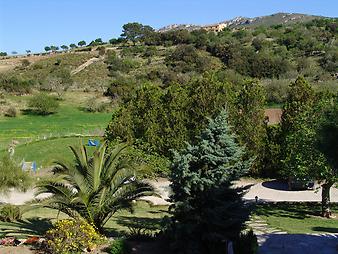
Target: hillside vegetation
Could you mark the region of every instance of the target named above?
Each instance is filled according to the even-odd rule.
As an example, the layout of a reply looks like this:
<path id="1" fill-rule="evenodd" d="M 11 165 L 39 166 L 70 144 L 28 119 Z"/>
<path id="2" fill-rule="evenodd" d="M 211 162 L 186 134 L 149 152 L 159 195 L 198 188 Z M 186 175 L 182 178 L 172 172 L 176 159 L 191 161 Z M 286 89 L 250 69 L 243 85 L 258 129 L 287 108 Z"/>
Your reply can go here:
<path id="1" fill-rule="evenodd" d="M 186 30 L 176 28 L 158 32 L 148 26 L 136 23 L 129 23 L 124 26 L 122 36 L 105 43 L 99 38 L 86 45 L 84 41 L 79 42 L 80 48 L 73 43 L 70 50 L 66 46 L 62 52 L 48 46 L 42 57 L 31 62 L 29 56 L 20 59 L 4 57 L 3 62 L 15 61 L 15 68 L 0 74 L 0 88 L 3 94 L 0 108 L 4 115 L 10 115 L 14 107 L 18 112 L 18 118 L 2 118 L 2 129 L 7 131 L 1 138 L 4 149 L 11 139 L 51 133 L 83 133 L 87 130 L 102 129 L 109 113 L 99 113 L 93 116 L 86 112 L 102 111 L 100 96 L 105 96 L 111 100 L 110 108 L 113 112 L 113 117 L 106 131 L 106 137 L 110 140 L 118 139 L 123 141 L 136 142 L 138 147 L 145 151 L 158 153 L 162 156 L 170 156 L 170 148 L 182 149 L 185 141 L 193 141 L 207 122 L 206 117 L 215 117 L 221 108 L 226 107 L 231 112 L 230 119 L 242 143 L 246 145 L 253 155 L 264 154 L 266 139 L 267 132 L 264 126 L 264 108 L 280 108 L 287 100 L 290 84 L 300 76 L 305 77 L 315 91 L 324 91 L 337 92 L 337 20 L 297 14 L 277 14 L 260 18 L 248 19 L 237 19 L 222 31 L 217 33 L 203 29 Z M 60 101 L 71 93 L 79 93 L 79 98 L 87 94 L 84 104 L 87 111 L 82 111 L 76 100 L 61 104 L 60 111 L 40 119 L 50 127 L 42 126 L 38 117 L 24 115 L 28 103 L 16 103 L 38 92 L 45 92 L 55 95 Z M 20 132 L 19 122 L 28 121 L 32 117 L 36 131 L 22 124 L 29 135 Z M 255 171 L 259 171 L 265 158 L 259 158 L 257 162 Z M 61 124 L 51 128 L 54 119 Z M 248 131 L 253 133 L 251 137 L 247 137 Z"/>

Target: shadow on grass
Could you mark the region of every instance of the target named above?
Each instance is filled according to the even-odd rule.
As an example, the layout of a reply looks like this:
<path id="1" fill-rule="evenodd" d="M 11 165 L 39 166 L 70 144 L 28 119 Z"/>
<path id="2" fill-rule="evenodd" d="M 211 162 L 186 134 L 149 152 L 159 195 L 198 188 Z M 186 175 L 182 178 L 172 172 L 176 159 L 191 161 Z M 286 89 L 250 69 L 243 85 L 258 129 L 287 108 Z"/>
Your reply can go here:
<path id="1" fill-rule="evenodd" d="M 29 109 L 22 109 L 21 111 L 23 115 L 38 116 L 46 116 L 51 115 L 57 112 L 42 112 L 37 110 Z"/>
<path id="2" fill-rule="evenodd" d="M 336 233 L 334 234 L 338 233 L 338 228 L 324 227 L 312 227 L 313 232 L 314 231 L 325 232 L 332 233 Z"/>
<path id="3" fill-rule="evenodd" d="M 14 222 L 2 223 L 0 226 L 1 231 L 7 236 L 13 236 L 11 235 L 22 236 L 40 236 L 44 235 L 46 231 L 52 227 L 52 223 L 50 219 L 34 217 L 35 218 L 32 218 L 21 220 Z"/>
<path id="4" fill-rule="evenodd" d="M 105 230 L 105 234 L 110 237 L 114 237 L 124 235 L 129 233 L 134 230 L 139 231 L 150 232 L 154 232 L 160 229 L 161 228 L 161 224 L 162 218 L 155 218 L 141 217 L 137 217 L 121 216 L 114 219 L 115 223 L 121 226 L 125 227 L 125 229 L 117 230 L 110 228 L 106 228 Z"/>
<path id="5" fill-rule="evenodd" d="M 311 216 L 320 216 L 321 206 L 318 204 L 296 204 L 281 203 L 279 204 L 265 204 L 257 205 L 254 211 L 255 214 L 259 216 L 272 216 L 285 217 L 297 219 L 303 219 L 307 218 Z"/>

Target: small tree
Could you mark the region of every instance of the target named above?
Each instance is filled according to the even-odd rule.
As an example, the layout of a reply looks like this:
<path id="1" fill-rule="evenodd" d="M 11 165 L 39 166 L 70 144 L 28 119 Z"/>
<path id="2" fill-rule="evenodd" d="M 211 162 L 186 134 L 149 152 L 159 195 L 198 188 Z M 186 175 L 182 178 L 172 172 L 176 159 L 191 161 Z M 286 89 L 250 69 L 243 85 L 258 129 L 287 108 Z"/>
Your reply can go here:
<path id="1" fill-rule="evenodd" d="M 26 50 L 27 55 L 30 55 L 31 51 L 32 50 Z"/>
<path id="2" fill-rule="evenodd" d="M 47 46 L 43 49 L 47 52 L 51 51 L 51 48 L 48 46 Z"/>
<path id="3" fill-rule="evenodd" d="M 173 161 L 171 177 L 173 195 L 171 196 L 173 216 L 169 231 L 172 234 L 174 243 L 184 253 L 224 253 L 224 241 L 228 239 L 236 239 L 239 235 L 247 215 L 241 200 L 241 190 L 233 187 L 233 181 L 237 179 L 244 174 L 251 168 L 252 160 L 243 159 L 244 153 L 244 149 L 235 142 L 235 137 L 231 132 L 226 111 L 224 109 L 215 120 L 210 120 L 208 126 L 202 133 L 196 145 L 188 145 L 186 149 L 179 153 L 175 152 Z"/>
<path id="4" fill-rule="evenodd" d="M 333 185 L 338 181 L 338 99 L 336 98 L 334 103 L 328 103 L 323 113 L 320 121 L 319 126 L 316 133 L 315 145 L 317 149 L 321 152 L 326 161 L 326 165 L 321 165 L 321 167 L 317 167 L 314 172 L 317 180 L 319 180 L 322 184 L 322 214 L 325 218 L 331 216 L 331 213 L 329 205 L 330 199 L 330 190 Z"/>
<path id="5" fill-rule="evenodd" d="M 121 35 L 122 38 L 132 41 L 134 44 L 135 45 L 138 40 L 142 39 L 150 34 L 154 32 L 154 30 L 153 28 L 149 26 L 145 26 L 139 23 L 135 22 L 133 23 L 128 23 L 124 25 L 123 26 L 123 32 Z"/>
<path id="6" fill-rule="evenodd" d="M 76 44 L 73 43 L 68 46 L 72 49 L 73 49 L 77 48 Z"/>
<path id="7" fill-rule="evenodd" d="M 82 40 L 78 42 L 78 46 L 82 47 L 86 45 L 86 42 L 83 40 Z"/>
<path id="8" fill-rule="evenodd" d="M 29 100 L 29 104 L 28 104 L 32 111 L 40 115 L 46 115 L 51 114 L 56 112 L 59 106 L 59 104 L 55 97 L 43 93 L 39 93 L 41 94 L 35 95 Z"/>
<path id="9" fill-rule="evenodd" d="M 288 121 L 282 122 L 282 124 L 288 123 L 290 126 L 284 126 L 284 137 L 283 146 L 284 152 L 282 155 L 283 168 L 282 173 L 286 176 L 293 177 L 299 179 L 311 179 L 318 180 L 322 188 L 322 215 L 328 218 L 331 214 L 329 205 L 330 199 L 330 189 L 338 179 L 337 166 L 337 155 L 338 119 L 337 115 L 338 109 L 338 102 L 333 100 L 332 96 L 314 95 L 313 91 L 308 86 L 308 89 L 303 89 L 292 95 L 305 100 L 298 100 L 288 101 L 285 106 L 286 109 L 285 116 Z M 300 81 L 299 85 L 304 83 Z"/>
<path id="10" fill-rule="evenodd" d="M 129 160 L 125 157 L 125 145 L 115 147 L 108 153 L 106 142 L 94 152 L 92 157 L 88 157 L 88 152 L 85 146 L 77 148 L 71 147 L 74 157 L 74 163 L 58 163 L 54 171 L 56 176 L 38 184 L 38 194 L 45 193 L 51 194 L 51 196 L 41 200 L 40 204 L 46 207 L 59 210 L 76 219 L 81 218 L 94 225 L 101 233 L 104 226 L 115 213 L 120 210 L 132 208 L 132 201 L 141 197 L 155 194 L 152 186 L 135 178 L 136 172 L 132 167 Z"/>
<path id="11" fill-rule="evenodd" d="M 66 45 L 61 45 L 61 49 L 66 50 L 64 51 L 68 50 L 68 46 Z"/>
<path id="12" fill-rule="evenodd" d="M 59 48 L 58 46 L 51 45 L 53 46 L 50 46 L 50 50 L 53 52 L 54 52 L 60 49 Z"/>

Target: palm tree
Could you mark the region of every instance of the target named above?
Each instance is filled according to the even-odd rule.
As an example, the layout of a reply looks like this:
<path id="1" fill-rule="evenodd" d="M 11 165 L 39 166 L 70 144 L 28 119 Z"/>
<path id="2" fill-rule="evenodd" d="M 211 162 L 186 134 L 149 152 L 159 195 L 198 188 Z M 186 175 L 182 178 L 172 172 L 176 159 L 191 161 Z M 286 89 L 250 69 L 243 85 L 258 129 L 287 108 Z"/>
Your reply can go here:
<path id="1" fill-rule="evenodd" d="M 107 152 L 107 146 L 104 142 L 94 153 L 92 157 L 89 157 L 85 146 L 81 146 L 78 148 L 71 147 L 75 159 L 74 163 L 70 165 L 58 162 L 54 170 L 55 177 L 46 181 L 39 183 L 36 195 L 44 193 L 51 194 L 49 197 L 40 200 L 42 206 L 58 210 L 63 212 L 73 218 L 77 218 L 81 217 L 94 224 L 101 233 L 105 224 L 119 209 L 132 209 L 132 201 L 143 196 L 156 195 L 152 186 L 135 178 L 135 171 L 130 165 L 129 161 L 121 157 L 127 145 L 122 145 L 116 146 L 111 152 Z"/>

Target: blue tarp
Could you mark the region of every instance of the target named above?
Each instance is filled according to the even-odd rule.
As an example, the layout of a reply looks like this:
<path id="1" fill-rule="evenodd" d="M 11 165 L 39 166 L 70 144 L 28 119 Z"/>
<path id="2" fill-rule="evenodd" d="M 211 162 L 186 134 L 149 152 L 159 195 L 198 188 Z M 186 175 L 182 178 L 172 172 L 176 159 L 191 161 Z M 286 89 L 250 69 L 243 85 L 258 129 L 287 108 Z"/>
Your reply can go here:
<path id="1" fill-rule="evenodd" d="M 91 146 L 96 146 L 94 147 L 99 146 L 100 142 L 97 140 L 93 140 L 89 139 L 88 142 L 88 144 L 86 145 Z"/>

